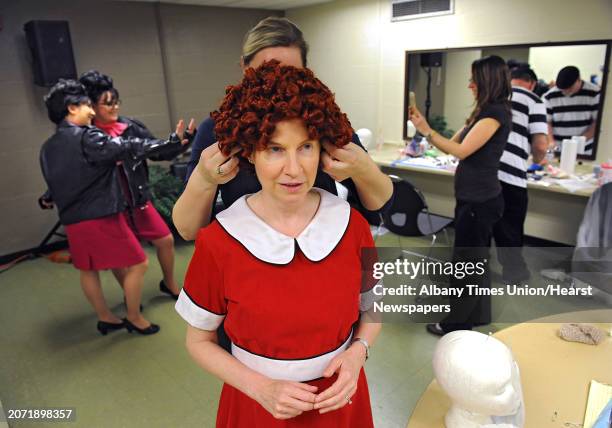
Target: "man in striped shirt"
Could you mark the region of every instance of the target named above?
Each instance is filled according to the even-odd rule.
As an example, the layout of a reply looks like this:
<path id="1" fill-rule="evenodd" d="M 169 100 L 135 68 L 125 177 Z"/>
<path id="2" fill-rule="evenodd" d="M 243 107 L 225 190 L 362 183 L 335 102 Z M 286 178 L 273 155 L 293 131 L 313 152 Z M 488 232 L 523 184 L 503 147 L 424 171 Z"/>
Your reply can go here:
<path id="1" fill-rule="evenodd" d="M 502 218 L 494 227 L 494 237 L 498 251 L 498 258 L 503 267 L 503 279 L 509 282 L 525 280 L 530 276 L 521 254 L 524 234 L 524 222 L 526 217 L 528 201 L 527 186 L 527 162 L 529 155 L 533 154 L 533 162 L 538 163 L 544 158 L 548 146 L 546 108 L 541 99 L 532 92 L 537 82 L 537 77 L 532 69 L 525 64 L 511 71 L 512 94 L 511 99 L 513 122 L 506 146 L 501 158 L 498 176 L 501 183 L 505 206 Z"/>
<path id="2" fill-rule="evenodd" d="M 574 66 L 567 66 L 559 71 L 554 87 L 544 94 L 544 100 L 547 110 L 549 129 L 549 138 L 551 145 L 556 145 L 560 151 L 563 139 L 569 139 L 573 136 L 586 136 L 585 150 L 578 153 L 589 155 L 593 153 L 593 140 L 599 107 L 600 93 L 599 87 L 581 79 L 578 68 Z"/>

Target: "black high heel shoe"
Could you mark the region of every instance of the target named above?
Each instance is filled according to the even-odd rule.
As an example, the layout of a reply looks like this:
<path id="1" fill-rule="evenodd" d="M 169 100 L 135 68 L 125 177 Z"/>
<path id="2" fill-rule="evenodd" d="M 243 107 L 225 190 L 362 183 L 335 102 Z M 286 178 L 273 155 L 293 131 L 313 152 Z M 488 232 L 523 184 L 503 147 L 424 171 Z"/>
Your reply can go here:
<path id="1" fill-rule="evenodd" d="M 115 331 L 121 329 L 125 328 L 125 324 L 124 322 L 116 323 L 111 323 L 102 321 L 98 321 L 97 325 L 97 329 L 102 335 L 106 335 L 109 332 Z"/>
<path id="2" fill-rule="evenodd" d="M 156 333 L 160 331 L 160 326 L 152 323 L 151 324 L 150 326 L 144 329 L 139 328 L 133 324 L 126 318 L 124 318 L 123 321 L 124 324 L 129 333 L 131 333 L 134 331 L 142 335 L 151 335 Z"/>
<path id="3" fill-rule="evenodd" d="M 161 280 L 159 284 L 159 288 L 161 292 L 168 294 L 175 300 L 178 300 L 179 295 L 178 294 L 174 294 L 166 285 L 164 281 L 165 280 Z"/>

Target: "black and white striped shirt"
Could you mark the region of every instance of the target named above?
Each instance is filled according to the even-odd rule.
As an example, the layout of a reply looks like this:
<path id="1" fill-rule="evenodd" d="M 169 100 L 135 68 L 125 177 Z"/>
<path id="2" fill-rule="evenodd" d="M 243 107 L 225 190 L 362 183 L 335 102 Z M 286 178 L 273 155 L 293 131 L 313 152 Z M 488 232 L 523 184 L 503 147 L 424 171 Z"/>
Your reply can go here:
<path id="1" fill-rule="evenodd" d="M 500 160 L 500 165 L 498 175 L 499 181 L 520 187 L 526 188 L 527 184 L 526 178 L 527 160 L 531 151 L 531 136 L 537 134 L 547 134 L 547 122 L 545 105 L 539 97 L 530 91 L 521 87 L 513 86 L 511 99 L 512 111 L 512 129 L 509 135 L 507 144 Z"/>
<path id="2" fill-rule="evenodd" d="M 580 136 L 587 130 L 590 125 L 596 121 L 598 113 L 600 96 L 600 91 L 599 87 L 584 80 L 581 89 L 576 93 L 570 96 L 565 96 L 561 90 L 555 86 L 543 95 L 544 100 L 547 110 L 548 121 L 552 123 L 553 137 L 560 148 L 563 140 L 564 139 L 571 139 L 572 136 Z M 585 149 L 581 154 L 592 154 L 593 140 L 591 139 L 586 142 Z"/>

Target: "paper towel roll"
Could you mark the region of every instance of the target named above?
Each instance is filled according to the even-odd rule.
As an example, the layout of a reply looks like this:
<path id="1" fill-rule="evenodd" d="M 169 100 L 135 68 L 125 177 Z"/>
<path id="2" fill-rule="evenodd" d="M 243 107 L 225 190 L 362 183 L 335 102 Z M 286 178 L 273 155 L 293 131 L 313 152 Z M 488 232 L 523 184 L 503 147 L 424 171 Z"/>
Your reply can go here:
<path id="1" fill-rule="evenodd" d="M 564 139 L 562 143 L 561 159 L 560 164 L 560 169 L 569 174 L 573 174 L 575 169 L 576 160 L 578 151 L 578 148 L 580 144 L 578 141 L 568 139 Z"/>
<path id="2" fill-rule="evenodd" d="M 586 137 L 584 136 L 574 136 L 571 138 L 573 142 L 574 141 L 578 142 L 578 147 L 577 149 L 579 154 L 584 154 L 585 150 L 586 142 Z"/>

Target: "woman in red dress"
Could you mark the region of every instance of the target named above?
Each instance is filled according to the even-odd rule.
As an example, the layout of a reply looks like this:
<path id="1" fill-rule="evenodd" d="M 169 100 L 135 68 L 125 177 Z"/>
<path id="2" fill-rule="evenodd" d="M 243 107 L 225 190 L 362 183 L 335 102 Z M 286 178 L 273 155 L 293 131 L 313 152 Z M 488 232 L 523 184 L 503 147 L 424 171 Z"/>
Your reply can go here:
<path id="1" fill-rule="evenodd" d="M 176 300 L 180 289 L 179 285 L 174 278 L 174 238 L 169 228 L 151 202 L 151 195 L 148 182 L 148 168 L 146 160 L 137 160 L 127 159 L 118 163 L 117 172 L 125 198 L 128 204 L 127 210 L 122 213 L 127 223 L 140 241 L 150 241 L 156 249 L 157 257 L 164 277 L 159 284 L 160 291 L 168 294 Z M 141 121 L 119 115 L 120 103 L 118 90 L 114 87 L 112 78 L 95 70 L 89 70 L 81 75 L 79 80 L 85 87 L 92 102 L 92 106 L 96 114 L 92 124 L 114 138 L 120 136 L 142 138 L 154 138 L 151 133 Z M 166 151 L 163 155 L 149 158 L 155 161 L 171 160 L 187 149 L 188 145 L 178 146 L 175 151 Z M 120 285 L 123 284 L 125 274 L 124 270 L 112 270 Z M 194 128 L 193 119 L 185 136 L 190 139 Z"/>
<path id="2" fill-rule="evenodd" d="M 178 312 L 188 323 L 187 349 L 198 364 L 224 381 L 217 418 L 217 427 L 373 427 L 368 389 L 363 366 L 380 328 L 368 312 L 367 298 L 374 284 L 362 270 L 361 257 L 362 249 L 374 247 L 368 223 L 342 199 L 314 186 L 319 163 L 322 140 L 341 146 L 351 141 L 352 131 L 348 120 L 335 103 L 332 93 L 307 69 L 299 69 L 272 61 L 255 69 L 248 69 L 241 83 L 229 88 L 220 109 L 212 114 L 221 150 L 226 154 L 239 151 L 243 166 L 251 164 L 263 189 L 240 198 L 198 234 L 195 251 L 176 308 Z M 216 329 L 223 320 L 231 343 L 231 355 L 217 344 Z"/>
<path id="3" fill-rule="evenodd" d="M 143 317 L 139 307 L 143 279 L 147 266 L 146 256 L 121 213 L 126 206 L 121 195 L 115 169 L 116 162 L 128 159 L 138 160 L 180 147 L 184 126 L 180 121 L 175 133 L 168 141 L 125 137 L 112 138 L 90 124 L 95 115 L 85 88 L 77 81 L 60 79 L 51 89 L 45 99 L 49 117 L 57 126 L 56 132 L 43 144 L 40 154 L 41 170 L 49 188 L 44 197 L 47 207 L 52 202 L 57 206 L 60 220 L 64 226 L 69 243 L 73 264 L 80 272 L 81 286 L 87 298 L 94 308 L 98 317 L 97 328 L 102 335 L 124 328 L 146 335 L 157 333 L 160 328 Z M 100 285 L 99 270 L 120 269 L 125 272 L 124 282 L 127 316 L 123 321 L 109 310 Z"/>

